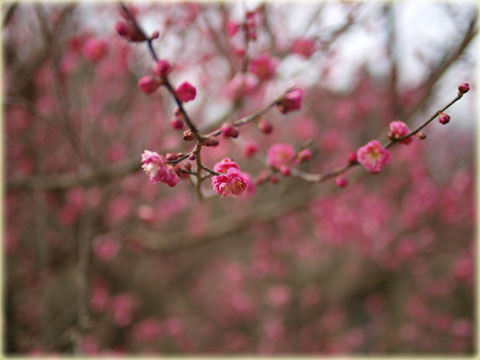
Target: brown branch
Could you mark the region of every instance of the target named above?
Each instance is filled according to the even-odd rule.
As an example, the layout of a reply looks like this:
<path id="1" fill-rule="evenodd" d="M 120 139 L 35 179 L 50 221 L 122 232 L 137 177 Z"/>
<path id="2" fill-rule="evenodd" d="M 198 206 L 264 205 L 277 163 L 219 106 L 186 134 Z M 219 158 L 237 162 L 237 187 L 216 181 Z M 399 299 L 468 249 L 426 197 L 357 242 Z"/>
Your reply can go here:
<path id="1" fill-rule="evenodd" d="M 32 189 L 55 190 L 53 189 L 64 190 L 77 186 L 82 186 L 89 187 L 107 183 L 120 177 L 141 170 L 139 156 L 134 157 L 120 164 L 115 164 L 100 170 L 79 173 L 56 175 L 36 175 L 18 178 L 14 178 L 7 182 L 7 190 Z"/>
<path id="2" fill-rule="evenodd" d="M 462 39 L 459 43 L 457 47 L 444 56 L 435 69 L 430 74 L 428 78 L 422 86 L 422 95 L 418 97 L 416 102 L 411 106 L 404 109 L 399 115 L 400 118 L 408 118 L 419 110 L 429 99 L 432 93 L 432 89 L 434 86 L 450 66 L 457 61 L 471 42 L 474 37 L 476 36 L 478 31 L 477 26 L 477 16 L 476 14 L 472 16 L 467 29 Z"/>
<path id="3" fill-rule="evenodd" d="M 356 162 L 354 163 L 349 163 L 346 165 L 335 169 L 329 172 L 322 174 L 315 174 L 307 173 L 297 169 L 293 168 L 291 169 L 292 175 L 302 179 L 306 181 L 313 182 L 323 182 L 327 180 L 337 176 L 360 164 Z M 397 139 L 392 139 L 387 143 L 382 146 L 388 148 L 405 139 L 418 133 L 438 116 L 456 102 L 464 96 L 462 94 L 458 94 L 455 98 L 441 109 L 436 112 L 426 121 L 414 130 L 402 137 Z"/>

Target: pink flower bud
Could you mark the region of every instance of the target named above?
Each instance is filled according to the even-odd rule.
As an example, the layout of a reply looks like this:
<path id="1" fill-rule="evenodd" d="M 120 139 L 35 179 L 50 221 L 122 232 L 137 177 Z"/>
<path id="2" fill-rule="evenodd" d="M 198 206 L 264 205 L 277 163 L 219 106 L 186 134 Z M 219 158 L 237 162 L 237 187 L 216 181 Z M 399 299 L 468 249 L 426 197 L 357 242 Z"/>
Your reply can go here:
<path id="1" fill-rule="evenodd" d="M 119 21 L 115 23 L 115 30 L 119 35 L 124 37 L 127 36 L 128 32 L 128 26 L 125 22 Z"/>
<path id="2" fill-rule="evenodd" d="M 450 119 L 450 116 L 448 114 L 444 113 L 440 113 L 439 116 L 439 122 L 444 125 L 448 123 L 449 123 Z"/>
<path id="3" fill-rule="evenodd" d="M 187 82 L 183 82 L 175 91 L 176 95 L 181 101 L 186 102 L 193 100 L 196 96 L 196 88 L 189 83 Z"/>
<path id="4" fill-rule="evenodd" d="M 165 155 L 165 159 L 168 161 L 173 161 L 177 159 L 178 158 L 178 154 L 176 153 L 168 153 Z"/>
<path id="5" fill-rule="evenodd" d="M 218 139 L 214 137 L 209 137 L 211 138 L 206 139 L 203 144 L 208 147 L 215 147 L 219 145 L 219 141 Z"/>
<path id="6" fill-rule="evenodd" d="M 312 151 L 309 149 L 302 149 L 297 155 L 297 157 L 300 163 L 305 162 L 311 159 L 312 155 Z"/>
<path id="7" fill-rule="evenodd" d="M 239 133 L 238 129 L 231 123 L 225 123 L 221 126 L 221 130 L 222 134 L 226 137 L 230 137 L 234 138 L 238 137 Z"/>
<path id="8" fill-rule="evenodd" d="M 182 118 L 183 117 L 172 117 L 170 120 L 170 124 L 173 129 L 175 129 L 180 130 L 184 128 L 184 122 Z"/>
<path id="9" fill-rule="evenodd" d="M 185 130 L 183 133 L 183 140 L 186 141 L 193 141 L 195 138 L 194 134 L 189 130 Z"/>
<path id="10" fill-rule="evenodd" d="M 171 65 L 167 60 L 163 60 L 161 59 L 154 65 L 153 70 L 153 71 L 157 76 L 161 77 L 167 75 L 171 70 Z"/>
<path id="11" fill-rule="evenodd" d="M 282 165 L 280 168 L 280 173 L 284 176 L 290 176 L 291 174 L 291 170 L 289 166 L 287 165 Z"/>
<path id="12" fill-rule="evenodd" d="M 272 124 L 268 121 L 263 119 L 258 123 L 258 127 L 261 132 L 265 134 L 270 134 L 272 133 L 274 129 Z"/>
<path id="13" fill-rule="evenodd" d="M 259 147 L 256 143 L 250 142 L 246 144 L 244 148 L 244 156 L 248 158 L 251 157 L 255 154 L 256 154 L 259 148 Z"/>
<path id="14" fill-rule="evenodd" d="M 427 138 L 426 134 L 421 131 L 417 133 L 416 134 L 417 138 L 421 140 L 423 140 Z"/>
<path id="15" fill-rule="evenodd" d="M 348 157 L 348 162 L 349 164 L 353 164 L 357 163 L 357 153 L 355 152 L 351 152 Z"/>
<path id="16" fill-rule="evenodd" d="M 153 93 L 161 84 L 161 82 L 157 79 L 156 79 L 151 76 L 145 76 L 141 78 L 140 78 L 138 82 L 138 86 L 143 93 L 149 94 Z"/>
<path id="17" fill-rule="evenodd" d="M 152 40 L 156 39 L 160 36 L 159 31 L 153 31 L 155 32 L 151 35 L 150 40 Z"/>
<path id="18" fill-rule="evenodd" d="M 464 94 L 468 92 L 470 90 L 469 83 L 463 83 L 458 86 L 458 93 L 460 94 Z"/>
<path id="19" fill-rule="evenodd" d="M 301 108 L 302 101 L 303 95 L 303 90 L 299 88 L 295 88 L 287 92 L 283 98 L 277 105 L 278 110 L 282 113 L 287 113 L 293 111 L 300 110 Z"/>
<path id="20" fill-rule="evenodd" d="M 348 181 L 346 177 L 342 174 L 339 174 L 336 178 L 335 180 L 336 184 L 339 188 L 344 188 L 348 186 Z"/>

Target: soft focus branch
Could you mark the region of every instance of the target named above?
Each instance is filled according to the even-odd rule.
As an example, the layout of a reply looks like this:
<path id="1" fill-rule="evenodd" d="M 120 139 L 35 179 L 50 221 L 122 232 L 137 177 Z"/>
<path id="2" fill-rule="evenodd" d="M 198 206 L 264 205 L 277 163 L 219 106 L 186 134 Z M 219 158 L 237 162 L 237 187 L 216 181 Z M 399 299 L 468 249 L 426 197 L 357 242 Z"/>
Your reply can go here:
<path id="1" fill-rule="evenodd" d="M 346 172 L 348 170 L 360 164 L 356 162 L 354 163 L 350 163 L 344 166 L 335 169 L 329 172 L 322 174 L 315 174 L 307 173 L 297 169 L 292 169 L 292 175 L 302 179 L 306 181 L 313 182 L 322 182 L 335 177 Z M 400 138 L 391 140 L 387 143 L 382 146 L 388 148 L 409 137 L 413 136 L 419 132 L 442 113 L 456 102 L 464 96 L 462 94 L 458 94 L 453 100 L 441 109 L 436 112 L 426 121 L 414 130 L 404 136 Z"/>

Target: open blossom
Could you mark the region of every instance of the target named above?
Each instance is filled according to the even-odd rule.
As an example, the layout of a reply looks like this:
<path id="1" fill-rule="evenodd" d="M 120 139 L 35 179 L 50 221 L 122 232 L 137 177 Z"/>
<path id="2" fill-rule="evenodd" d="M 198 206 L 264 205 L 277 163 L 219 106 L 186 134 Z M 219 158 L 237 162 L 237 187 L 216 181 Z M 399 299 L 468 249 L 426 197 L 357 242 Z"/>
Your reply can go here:
<path id="1" fill-rule="evenodd" d="M 279 103 L 277 107 L 281 113 L 287 113 L 293 111 L 302 109 L 301 108 L 302 101 L 303 95 L 303 90 L 299 88 L 295 88 L 287 92 L 283 98 Z"/>
<path id="2" fill-rule="evenodd" d="M 162 182 L 166 184 L 171 187 L 174 187 L 178 182 L 178 177 L 173 167 L 165 163 L 164 157 L 158 154 L 158 153 L 147 150 L 146 149 L 142 155 L 142 168 L 149 177 L 152 182 Z"/>
<path id="3" fill-rule="evenodd" d="M 404 122 L 400 121 L 394 121 L 390 123 L 389 128 L 390 126 L 390 131 L 389 136 L 393 139 L 398 139 L 410 133 L 410 129 L 408 127 Z M 407 138 L 400 141 L 400 143 L 408 145 L 409 144 L 413 141 L 413 137 L 411 136 Z"/>
<path id="4" fill-rule="evenodd" d="M 268 54 L 263 54 L 253 59 L 250 63 L 248 70 L 262 80 L 266 80 L 271 79 L 275 75 L 275 71 L 278 64 L 278 60 L 271 58 Z"/>
<path id="5" fill-rule="evenodd" d="M 381 171 L 382 167 L 388 164 L 390 160 L 390 153 L 387 149 L 383 148 L 381 144 L 377 140 L 373 140 L 357 150 L 357 161 L 363 165 L 367 170 L 375 174 L 379 173 Z"/>
<path id="6" fill-rule="evenodd" d="M 268 151 L 267 156 L 268 160 L 268 164 L 272 167 L 279 169 L 284 165 L 291 161 L 295 156 L 295 151 L 293 147 L 289 144 L 283 143 L 279 143 L 271 146 Z"/>
<path id="7" fill-rule="evenodd" d="M 226 173 L 229 168 L 235 168 L 239 170 L 241 170 L 240 169 L 237 163 L 229 158 L 224 158 L 223 160 L 215 164 L 214 169 L 215 172 L 222 173 L 222 174 Z"/>
<path id="8" fill-rule="evenodd" d="M 304 56 L 305 58 L 309 58 L 315 51 L 315 41 L 311 39 L 305 38 L 297 38 L 293 43 L 291 49 L 292 53 L 298 54 Z"/>
<path id="9" fill-rule="evenodd" d="M 212 179 L 212 184 L 214 191 L 224 197 L 232 195 L 239 195 L 243 193 L 247 188 L 249 184 L 249 180 L 240 170 L 239 166 L 235 162 L 228 158 L 225 158 L 214 166 L 214 170 L 222 174 L 223 175 L 213 176 Z"/>

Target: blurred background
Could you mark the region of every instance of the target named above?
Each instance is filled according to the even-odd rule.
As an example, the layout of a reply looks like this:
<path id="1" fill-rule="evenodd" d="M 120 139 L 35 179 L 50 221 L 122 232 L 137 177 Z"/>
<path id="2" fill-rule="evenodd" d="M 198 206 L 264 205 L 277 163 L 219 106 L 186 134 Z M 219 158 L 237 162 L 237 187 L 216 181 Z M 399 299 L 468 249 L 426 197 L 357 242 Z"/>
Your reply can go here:
<path id="1" fill-rule="evenodd" d="M 254 124 L 241 128 L 238 140 L 220 139 L 219 147 L 203 149 L 203 159 L 210 167 L 228 155 L 255 178 L 265 167 L 256 157 L 245 157 L 245 147 L 256 142 L 260 159 L 272 144 L 282 142 L 297 146 L 312 139 L 312 160 L 298 167 L 308 172 L 325 172 L 346 162 L 348 154 L 372 139 L 386 142 L 389 122 L 400 119 L 414 129 L 455 97 L 459 83 L 469 82 L 472 90 L 446 112 L 453 118 L 445 127 L 435 121 L 425 129 L 427 139 L 391 148 L 391 163 L 376 177 L 359 167 L 348 173 L 349 187 L 339 190 L 333 180 L 316 185 L 291 176 L 256 187 L 255 196 L 238 198 L 214 197 L 200 203 L 187 179 L 174 188 L 150 183 L 140 168 L 140 155 L 146 148 L 161 153 L 190 149 L 169 123 L 174 104 L 164 88 L 146 96 L 137 87 L 138 78 L 151 73 L 152 61 L 145 43 L 129 43 L 115 32 L 114 24 L 121 19 L 117 3 L 7 3 L 2 6 L 4 150 L 5 159 L 4 282 L 4 351 L 10 355 L 275 354 L 289 355 L 350 354 L 364 355 L 474 354 L 474 309 L 475 237 L 474 164 L 476 117 L 477 6 L 470 2 L 392 2 L 264 3 L 251 1 L 234 3 L 133 3 L 137 19 L 149 34 L 158 29 L 160 36 L 153 44 L 159 55 L 175 65 L 170 77 L 174 85 L 187 80 L 197 87 L 197 98 L 186 106 L 190 116 L 202 130 L 252 113 L 294 84 L 306 91 L 301 111 L 285 115 L 273 110 L 264 116 L 275 125 L 273 135 L 263 135 Z M 234 34 L 235 24 L 243 24 L 247 12 L 252 12 L 258 38 L 247 45 L 247 60 L 265 54 L 279 62 L 274 77 L 256 82 L 247 93 L 238 90 L 245 45 L 241 28 Z"/>

